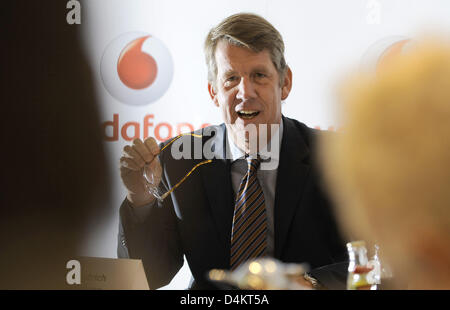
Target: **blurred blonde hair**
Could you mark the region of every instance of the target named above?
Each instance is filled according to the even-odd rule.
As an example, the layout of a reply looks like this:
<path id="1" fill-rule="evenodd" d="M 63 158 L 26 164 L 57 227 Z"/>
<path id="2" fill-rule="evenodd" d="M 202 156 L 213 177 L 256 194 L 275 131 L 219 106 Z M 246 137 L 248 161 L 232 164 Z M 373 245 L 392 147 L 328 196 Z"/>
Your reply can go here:
<path id="1" fill-rule="evenodd" d="M 410 283 L 410 288 L 450 288 L 450 190 L 450 44 L 433 40 L 418 44 L 406 54 L 398 56 L 389 66 L 378 70 L 376 76 L 364 75 L 349 79 L 340 95 L 340 110 L 344 128 L 334 137 L 324 138 L 321 142 L 321 153 L 326 179 L 338 206 L 337 212 L 344 231 L 379 244 L 388 262 L 392 264 L 396 280 Z"/>

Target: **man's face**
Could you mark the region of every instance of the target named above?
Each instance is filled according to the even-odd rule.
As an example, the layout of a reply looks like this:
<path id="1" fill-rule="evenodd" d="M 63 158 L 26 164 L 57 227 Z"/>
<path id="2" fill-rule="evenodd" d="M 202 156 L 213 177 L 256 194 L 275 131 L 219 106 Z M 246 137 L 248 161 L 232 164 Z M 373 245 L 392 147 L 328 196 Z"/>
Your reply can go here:
<path id="1" fill-rule="evenodd" d="M 279 75 L 267 50 L 256 53 L 246 48 L 235 46 L 223 40 L 217 44 L 215 55 L 217 66 L 217 81 L 215 87 L 209 84 L 209 91 L 215 105 L 221 109 L 223 119 L 230 133 L 236 135 L 238 140 L 242 140 L 242 131 L 246 125 L 253 124 L 257 126 L 261 124 L 267 124 L 270 130 L 270 124 L 279 124 L 281 120 L 281 101 L 288 97 L 291 86 L 292 73 L 288 68 L 283 85 L 280 86 Z M 236 145 L 241 146 L 242 141 L 235 141 Z"/>

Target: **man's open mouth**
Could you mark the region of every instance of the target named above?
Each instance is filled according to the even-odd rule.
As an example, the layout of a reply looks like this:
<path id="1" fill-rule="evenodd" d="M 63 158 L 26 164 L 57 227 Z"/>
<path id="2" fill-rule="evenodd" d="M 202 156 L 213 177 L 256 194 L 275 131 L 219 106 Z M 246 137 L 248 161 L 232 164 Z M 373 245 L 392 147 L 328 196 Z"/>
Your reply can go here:
<path id="1" fill-rule="evenodd" d="M 255 117 L 259 114 L 259 111 L 247 110 L 242 110 L 237 112 L 238 116 L 243 119 L 251 119 Z"/>

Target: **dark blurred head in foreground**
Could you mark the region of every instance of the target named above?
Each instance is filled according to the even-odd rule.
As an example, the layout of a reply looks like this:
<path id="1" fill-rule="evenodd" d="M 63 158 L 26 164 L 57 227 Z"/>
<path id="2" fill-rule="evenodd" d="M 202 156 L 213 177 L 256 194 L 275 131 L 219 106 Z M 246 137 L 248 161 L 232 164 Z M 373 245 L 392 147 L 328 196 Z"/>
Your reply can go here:
<path id="1" fill-rule="evenodd" d="M 1 11 L 2 34 L 1 81 L 2 122 L 1 182 L 0 229 L 1 250 L 0 261 L 0 288 L 65 288 L 66 262 L 75 256 L 86 241 L 87 221 L 101 217 L 101 206 L 107 196 L 106 168 L 100 135 L 97 109 L 90 70 L 81 49 L 77 33 L 80 26 L 66 24 L 66 1 L 11 1 L 4 4 Z"/>
<path id="2" fill-rule="evenodd" d="M 349 82 L 341 98 L 341 112 L 344 127 L 334 140 L 322 140 L 324 166 L 330 187 L 339 205 L 338 212 L 343 227 L 348 233 L 355 234 L 369 241 L 378 243 L 386 261 L 391 265 L 397 283 L 407 283 L 410 289 L 450 289 L 450 84 L 450 44 L 433 40 L 419 43 L 406 54 L 397 57 L 389 66 L 379 71 L 376 76 L 359 76 Z"/>

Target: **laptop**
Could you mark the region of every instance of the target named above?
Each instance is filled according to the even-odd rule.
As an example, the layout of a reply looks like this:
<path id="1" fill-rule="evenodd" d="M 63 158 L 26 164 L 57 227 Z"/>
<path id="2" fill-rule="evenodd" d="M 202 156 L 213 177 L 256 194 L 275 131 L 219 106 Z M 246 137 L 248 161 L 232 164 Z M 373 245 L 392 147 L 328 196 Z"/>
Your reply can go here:
<path id="1" fill-rule="evenodd" d="M 82 257 L 78 258 L 80 270 L 79 284 L 70 285 L 75 289 L 96 290 L 149 290 L 149 288 L 143 265 L 141 260 L 131 259 L 120 259 L 91 257 Z"/>

